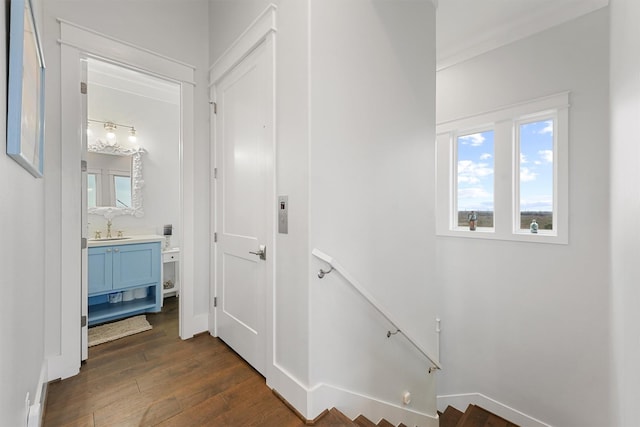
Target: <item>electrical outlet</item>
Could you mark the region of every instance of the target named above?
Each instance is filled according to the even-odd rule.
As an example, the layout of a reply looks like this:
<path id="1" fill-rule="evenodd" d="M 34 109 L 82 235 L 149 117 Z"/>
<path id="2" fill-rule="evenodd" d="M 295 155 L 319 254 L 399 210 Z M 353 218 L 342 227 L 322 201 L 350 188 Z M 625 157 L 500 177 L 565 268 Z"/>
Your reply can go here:
<path id="1" fill-rule="evenodd" d="M 411 393 L 407 391 L 403 393 L 402 400 L 404 405 L 406 405 L 410 404 L 411 400 Z"/>

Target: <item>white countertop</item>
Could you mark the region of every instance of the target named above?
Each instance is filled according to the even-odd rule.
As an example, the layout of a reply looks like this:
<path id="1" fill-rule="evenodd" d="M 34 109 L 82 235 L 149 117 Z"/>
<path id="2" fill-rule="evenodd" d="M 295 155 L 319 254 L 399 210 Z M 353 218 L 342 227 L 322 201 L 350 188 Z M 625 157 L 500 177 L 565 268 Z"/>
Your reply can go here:
<path id="1" fill-rule="evenodd" d="M 108 238 L 94 239 L 92 238 L 88 239 L 88 247 L 97 247 L 106 246 L 121 245 L 142 243 L 157 242 L 161 242 L 165 240 L 164 236 L 156 235 L 131 235 L 129 236 L 125 236 L 121 238 L 117 238 L 107 239 Z"/>

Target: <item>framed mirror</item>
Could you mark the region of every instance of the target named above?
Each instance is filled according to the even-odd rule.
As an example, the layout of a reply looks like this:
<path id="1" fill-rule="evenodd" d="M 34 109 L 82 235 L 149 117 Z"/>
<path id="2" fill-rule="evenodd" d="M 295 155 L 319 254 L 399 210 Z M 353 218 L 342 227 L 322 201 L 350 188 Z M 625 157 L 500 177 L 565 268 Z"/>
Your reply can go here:
<path id="1" fill-rule="evenodd" d="M 117 144 L 109 144 L 98 140 L 88 146 L 87 167 L 87 191 L 88 213 L 102 215 L 108 219 L 121 215 L 131 215 L 139 218 L 144 215 L 142 189 L 144 185 L 142 170 L 142 156 L 145 150 L 141 148 L 125 148 Z"/>

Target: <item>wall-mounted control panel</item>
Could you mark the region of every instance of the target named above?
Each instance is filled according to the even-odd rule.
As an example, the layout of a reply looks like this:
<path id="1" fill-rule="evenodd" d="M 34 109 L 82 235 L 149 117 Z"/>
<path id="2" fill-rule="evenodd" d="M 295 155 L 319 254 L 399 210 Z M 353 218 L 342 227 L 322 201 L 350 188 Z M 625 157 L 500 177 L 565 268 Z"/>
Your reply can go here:
<path id="1" fill-rule="evenodd" d="M 278 233 L 283 234 L 288 234 L 288 196 L 278 196 Z"/>

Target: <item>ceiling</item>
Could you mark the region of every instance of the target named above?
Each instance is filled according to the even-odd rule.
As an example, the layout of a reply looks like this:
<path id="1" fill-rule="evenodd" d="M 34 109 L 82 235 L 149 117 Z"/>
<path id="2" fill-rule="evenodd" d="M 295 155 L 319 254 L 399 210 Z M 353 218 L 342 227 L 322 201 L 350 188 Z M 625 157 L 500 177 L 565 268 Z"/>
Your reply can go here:
<path id="1" fill-rule="evenodd" d="M 609 0 L 438 0 L 436 41 L 438 70 L 531 35 L 608 5 Z"/>

